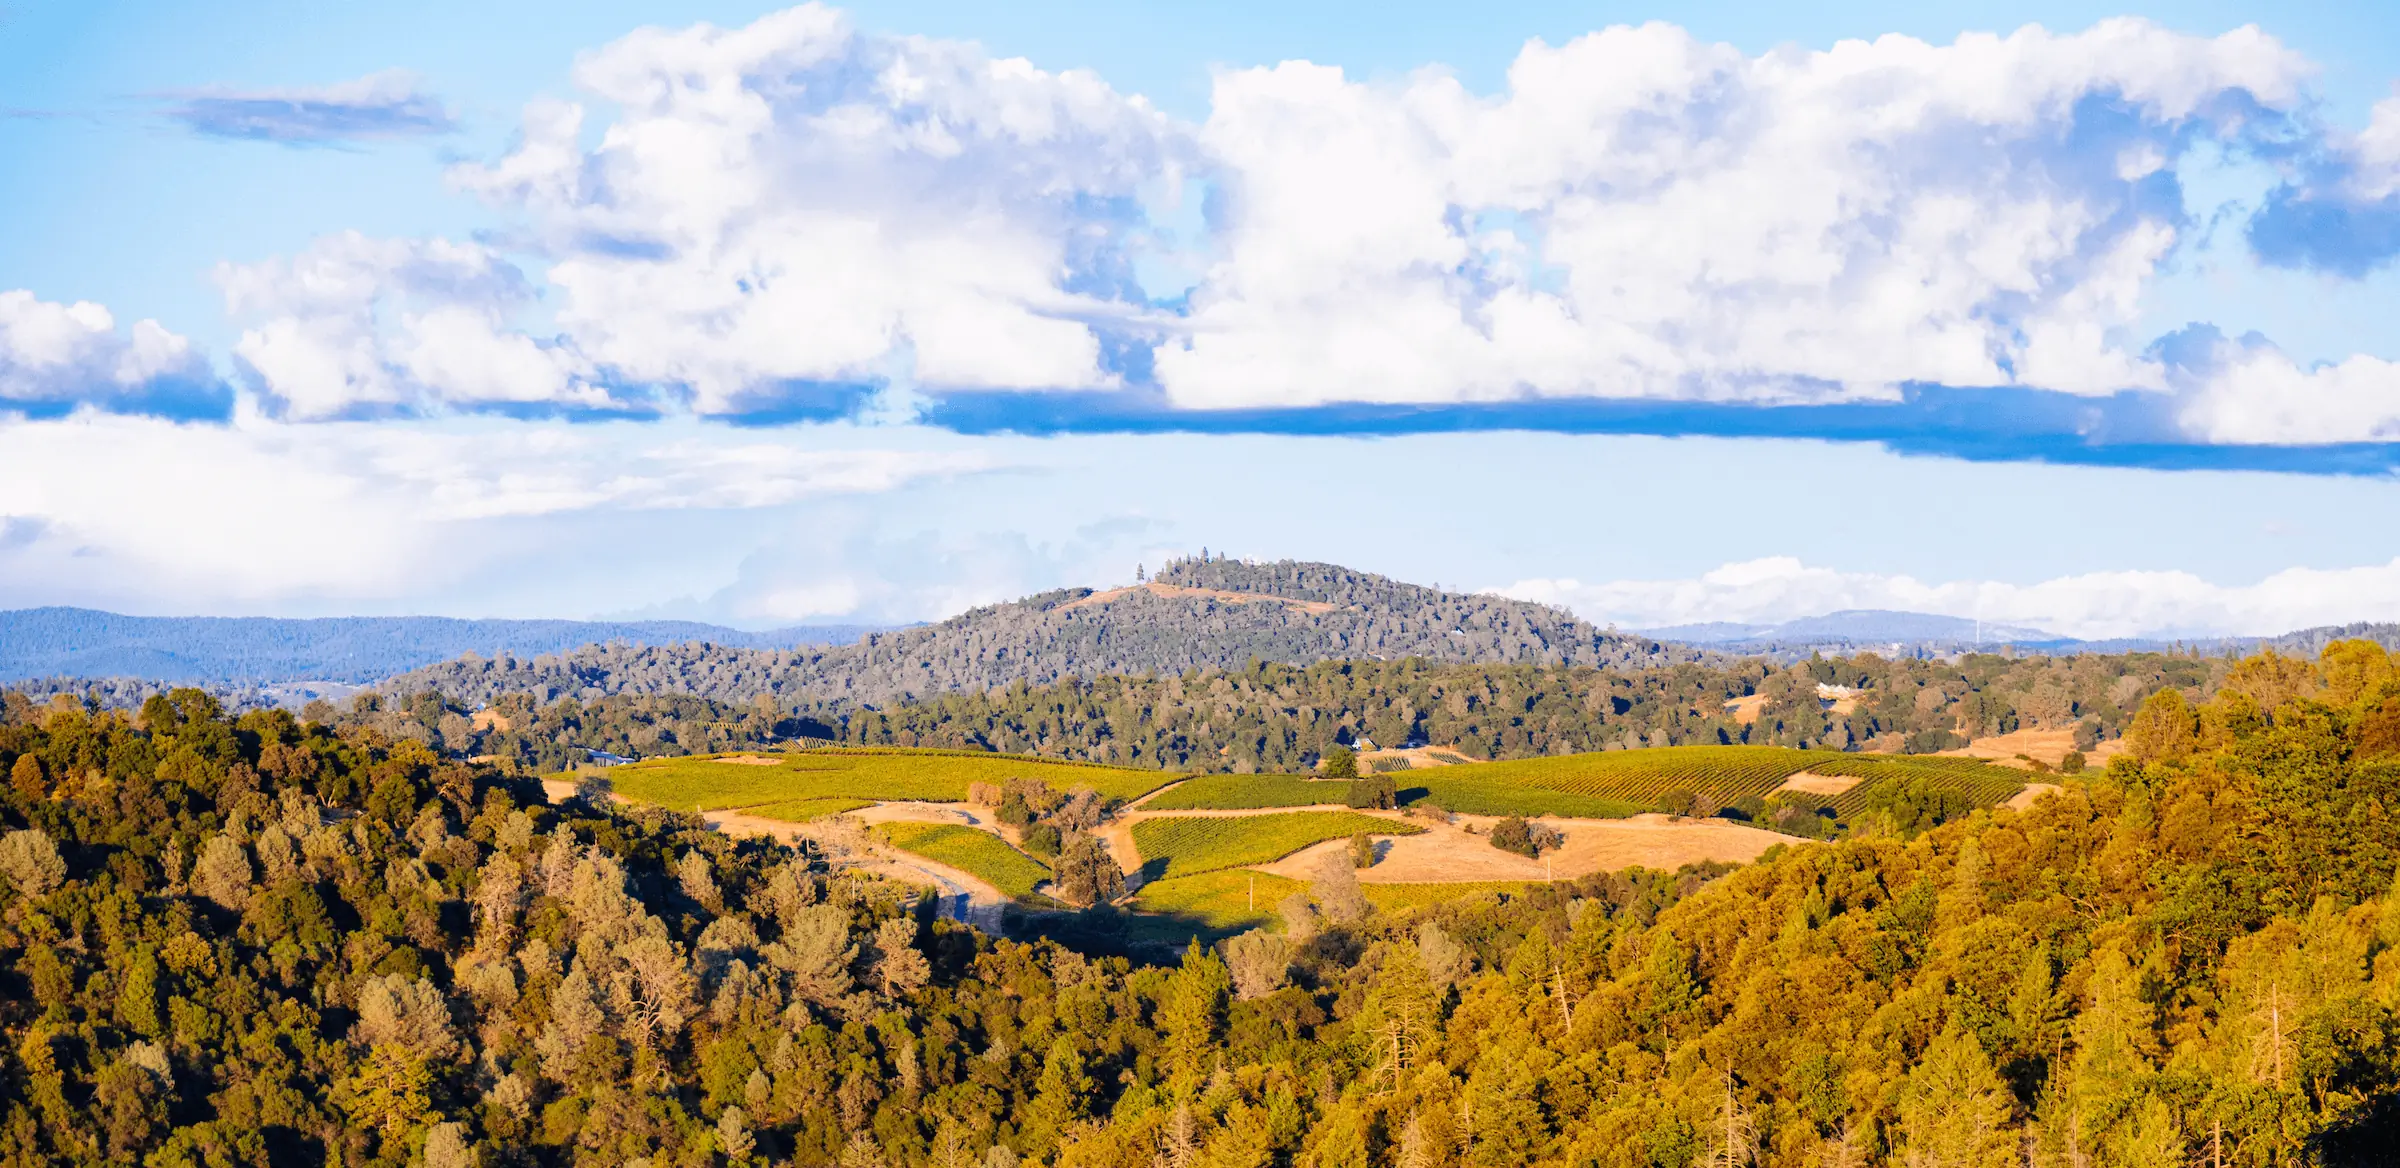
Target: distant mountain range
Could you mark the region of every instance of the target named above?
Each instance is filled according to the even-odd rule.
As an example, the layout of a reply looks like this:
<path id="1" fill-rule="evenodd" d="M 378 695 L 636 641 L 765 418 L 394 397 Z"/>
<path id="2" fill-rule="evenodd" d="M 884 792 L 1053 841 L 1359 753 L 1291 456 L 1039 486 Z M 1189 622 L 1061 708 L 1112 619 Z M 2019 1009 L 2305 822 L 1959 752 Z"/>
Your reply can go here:
<path id="1" fill-rule="evenodd" d="M 1445 592 L 1329 564 L 1286 561 L 1260 564 L 1211 558 L 1171 563 L 1144 585 L 1113 590 L 1067 589 L 976 609 L 940 623 L 869 635 L 853 644 L 798 652 L 722 646 L 599 646 L 541 659 L 452 661 L 409 672 L 385 687 L 399 693 L 431 689 L 470 703 L 503 694 L 689 693 L 736 702 L 771 693 L 783 701 L 849 706 L 1110 674 L 1179 674 L 1194 670 L 1242 668 L 1253 660 L 1300 664 L 1339 659 L 1425 659 L 1438 662 L 1608 666 L 1664 664 L 1701 657 L 1705 651 L 1600 629 L 1561 609 L 1492 595 Z"/>
<path id="2" fill-rule="evenodd" d="M 1847 610 L 1775 624 L 1750 624 L 1715 622 L 1642 630 L 1649 637 L 1692 644 L 1727 645 L 1746 643 L 1845 644 L 1920 644 L 1925 643 L 2054 645 L 2076 643 L 2073 638 L 2029 627 L 1989 623 L 1943 615 L 1887 610 Z"/>
<path id="3" fill-rule="evenodd" d="M 360 617 L 309 619 L 128 616 L 80 608 L 48 607 L 0 612 L 0 681 L 53 677 L 134 677 L 167 681 L 232 683 L 312 680 L 365 684 L 467 653 L 541 655 L 607 642 L 652 646 L 697 642 L 751 649 L 777 649 L 848 643 L 880 628 L 875 626 L 803 626 L 757 633 L 682 621 L 469 620 L 437 617 Z"/>
<path id="4" fill-rule="evenodd" d="M 1846 610 L 1777 624 L 1710 622 L 1640 630 L 1646 636 L 1730 653 L 1790 660 L 1814 652 L 1891 651 L 1935 655 L 2008 647 L 2019 651 L 2054 654 L 2143 652 L 2175 649 L 2213 654 L 2251 652 L 2265 647 L 2288 655 L 2313 657 L 2331 640 L 2361 637 L 2400 649 L 2400 624 L 2364 623 L 2313 628 L 2271 636 L 2196 637 L 2143 637 L 2083 640 L 2032 627 L 1984 622 L 1943 615 L 1887 610 Z"/>
<path id="5" fill-rule="evenodd" d="M 1628 633 L 1600 629 L 1561 609 L 1492 595 L 1447 592 L 1325 563 L 1201 559 L 1173 562 L 1141 586 L 1103 591 L 1065 589 L 980 608 L 935 624 L 906 627 L 801 626 L 758 633 L 680 621 L 463 620 L 431 617 L 292 619 L 132 617 L 68 607 L 0 612 L 0 682 L 134 699 L 161 683 L 199 683 L 245 692 L 244 701 L 289 703 L 369 685 L 399 694 L 433 689 L 470 703 L 520 691 L 544 697 L 685 693 L 735 702 L 772 694 L 783 704 L 848 707 L 1110 674 L 1171 674 L 1243 667 L 1252 660 L 1305 664 L 1331 660 L 1420 658 L 1442 663 L 1648 666 L 1737 655 L 1788 661 L 1819 652 L 1900 651 L 1933 656 L 2005 645 L 2043 654 L 2167 649 L 2158 640 L 2081 641 L 2033 628 L 1911 612 L 1853 610 L 1776 624 L 1693 624 Z M 2263 645 L 2307 657 L 2338 637 L 2362 636 L 2400 648 L 2400 626 L 2364 624 L 2305 630 L 2273 638 L 2228 638 L 2175 643 L 2202 652 L 2246 652 Z"/>

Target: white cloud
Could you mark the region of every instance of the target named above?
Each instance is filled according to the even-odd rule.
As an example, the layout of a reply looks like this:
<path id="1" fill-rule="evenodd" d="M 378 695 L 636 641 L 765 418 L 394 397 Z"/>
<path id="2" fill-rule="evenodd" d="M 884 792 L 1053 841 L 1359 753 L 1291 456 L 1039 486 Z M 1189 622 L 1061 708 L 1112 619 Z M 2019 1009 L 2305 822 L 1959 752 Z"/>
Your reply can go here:
<path id="1" fill-rule="evenodd" d="M 590 150 L 579 145 L 584 109 L 550 102 L 528 108 L 520 146 L 496 164 L 454 170 L 456 185 L 528 216 L 530 230 L 557 254 L 546 276 L 558 294 L 557 319 L 583 352 L 631 381 L 687 386 L 702 413 L 739 409 L 791 381 L 866 382 L 883 376 L 896 350 L 911 356 L 915 380 L 930 388 L 1093 388 L 1113 385 L 1092 322 L 1128 316 L 1122 230 L 1137 219 L 1131 200 L 1179 166 L 1177 133 L 1162 115 L 1084 72 L 1050 73 L 955 42 L 861 34 L 833 10 L 810 4 L 734 29 L 641 30 L 584 58 L 576 82 L 618 112 Z"/>
<path id="2" fill-rule="evenodd" d="M 2367 201 L 2381 200 L 2400 192 L 2400 93 L 2372 106 L 2369 125 L 2348 144 L 2353 169 L 2349 179 L 2349 195 Z"/>
<path id="3" fill-rule="evenodd" d="M 2219 337 L 2176 372 L 2176 381 L 2185 391 L 2178 418 L 2187 435 L 2204 442 L 2288 445 L 2400 441 L 2400 363 L 2360 354 L 2335 363 L 2304 366 L 2276 346 L 2254 338 L 2235 340 Z"/>
<path id="4" fill-rule="evenodd" d="M 213 381 L 205 363 L 188 340 L 145 318 L 121 333 L 110 310 L 91 301 L 65 304 L 40 300 L 29 290 L 0 291 L 0 406 L 109 400 L 140 394 L 169 379 Z"/>
<path id="5" fill-rule="evenodd" d="M 389 69 L 333 85 L 246 90 L 210 89 L 181 95 L 168 115 L 195 132 L 209 136 L 314 145 L 350 140 L 438 134 L 454 129 L 454 120 L 438 99 L 420 89 L 420 79 L 405 70 Z"/>
<path id="6" fill-rule="evenodd" d="M 216 275 L 234 317 L 249 322 L 234 350 L 254 373 L 259 387 L 296 418 L 319 419 L 377 409 L 431 410 L 442 405 L 541 404 L 600 407 L 612 402 L 589 363 L 567 342 L 542 342 L 511 326 L 532 296 L 519 271 L 481 246 L 437 240 L 378 240 L 352 232 L 320 238 L 299 255 L 250 265 L 220 264 Z"/>
<path id="7" fill-rule="evenodd" d="M 2161 387 L 2159 371 L 2131 354 L 2116 331 L 2135 320 L 2139 292 L 2176 240 L 2177 207 L 2156 205 L 2135 185 L 2197 137 L 2240 132 L 2239 90 L 2271 109 L 2293 107 L 2308 63 L 2251 27 L 2206 39 L 2118 19 L 2065 37 L 2034 28 L 1936 46 L 1899 36 L 1749 57 L 1663 24 L 1605 30 L 1556 47 L 1533 41 L 1514 63 L 1507 93 L 1481 98 L 1439 72 L 1390 86 L 1351 82 L 1339 70 L 1300 63 L 1222 73 L 1202 140 L 1228 189 L 1220 258 L 1194 293 L 1190 335 L 1160 350 L 1159 377 L 1179 405 L 1204 407 L 1507 398 L 1523 394 L 1801 400 L 1887 397 L 1900 382 L 2029 386 L 2084 394 Z"/>
<path id="8" fill-rule="evenodd" d="M 2307 627 L 2364 620 L 2400 620 L 2400 561 L 2340 569 L 2288 568 L 2251 584 L 2220 585 L 2182 571 L 2117 571 L 2072 575 L 2030 584 L 1983 581 L 1926 582 L 1911 576 L 1853 572 L 1808 565 L 1793 557 L 1773 557 L 1726 565 L 1694 579 L 1585 583 L 1571 579 L 1526 579 L 1496 590 L 1508 596 L 1567 606 L 1587 619 L 1630 627 L 1658 627 L 1710 621 L 1771 623 L 1851 609 L 1882 609 L 1933 613 L 2041 629 L 2085 639 L 2143 636 L 2270 635 Z"/>
<path id="9" fill-rule="evenodd" d="M 876 447 L 848 429 L 751 434 L 692 424 L 332 423 L 299 426 L 246 417 L 230 425 L 191 425 L 87 412 L 58 420 L 0 425 L 0 511 L 10 535 L 0 542 L 0 603 L 131 597 L 144 606 L 287 606 L 314 598 L 352 605 L 418 596 L 493 567 L 539 579 L 542 550 L 575 538 L 584 517 L 599 517 L 617 552 L 595 548 L 600 563 L 676 558 L 696 548 L 622 546 L 643 513 L 660 513 L 667 532 L 696 512 L 756 512 L 810 500 L 873 494 L 992 469 L 993 459 L 977 453 Z"/>

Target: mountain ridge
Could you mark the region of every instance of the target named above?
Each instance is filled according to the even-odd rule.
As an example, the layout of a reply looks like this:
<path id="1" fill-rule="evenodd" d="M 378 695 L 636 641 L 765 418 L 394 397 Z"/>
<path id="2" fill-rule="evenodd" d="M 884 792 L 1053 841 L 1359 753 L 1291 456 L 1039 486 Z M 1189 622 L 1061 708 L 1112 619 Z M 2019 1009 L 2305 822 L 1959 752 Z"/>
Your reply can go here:
<path id="1" fill-rule="evenodd" d="M 102 677 L 131 676 L 177 681 L 262 682 L 305 680 L 368 683 L 467 653 L 547 653 L 612 641 L 645 644 L 704 642 L 762 648 L 848 641 L 877 630 L 877 625 L 807 626 L 752 632 L 689 621 L 585 621 L 546 619 L 475 619 L 425 616 L 296 618 L 131 616 L 67 605 L 0 611 L 0 682 L 62 676 Z"/>
<path id="2" fill-rule="evenodd" d="M 1445 592 L 1327 563 L 1194 560 L 1172 562 L 1139 586 L 1122 589 L 1057 589 L 974 609 L 940 622 L 869 634 L 854 644 L 821 650 L 744 650 L 721 646 L 618 648 L 595 646 L 533 660 L 456 660 L 411 671 L 389 681 L 394 693 L 433 689 L 458 700 L 481 701 L 512 691 L 546 695 L 685 692 L 737 702 L 772 694 L 778 701 L 864 705 L 1110 674 L 1159 674 L 1239 667 L 1253 660 L 1305 665 L 1321 660 L 1422 658 L 1434 662 L 1581 665 L 1663 664 L 1700 658 L 1703 651 L 1600 629 L 1559 608 L 1492 595 Z"/>

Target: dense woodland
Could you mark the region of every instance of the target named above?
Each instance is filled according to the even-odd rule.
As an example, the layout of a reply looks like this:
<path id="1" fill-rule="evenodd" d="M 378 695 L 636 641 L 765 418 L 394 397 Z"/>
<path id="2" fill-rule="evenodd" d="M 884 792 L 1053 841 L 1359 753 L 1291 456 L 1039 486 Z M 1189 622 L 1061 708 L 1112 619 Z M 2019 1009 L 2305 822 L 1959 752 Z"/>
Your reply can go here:
<path id="1" fill-rule="evenodd" d="M 2014 658 L 1985 654 L 1949 661 L 1819 658 L 1784 667 L 1756 660 L 1617 669 L 1439 664 L 1422 660 L 1327 662 L 1304 667 L 1271 664 L 1174 676 L 1111 677 L 1000 689 L 864 710 L 829 702 L 786 707 L 767 694 L 735 706 L 685 695 L 620 695 L 541 702 L 529 694 L 502 695 L 480 712 L 454 695 L 370 696 L 345 710 L 311 706 L 315 719 L 419 740 L 454 754 L 490 758 L 515 772 L 551 773 L 582 761 L 588 749 L 638 757 L 723 751 L 811 738 L 853 744 L 986 749 L 1130 766 L 1210 772 L 1305 772 L 1337 746 L 1436 744 L 1482 759 L 1502 759 L 1658 745 L 1745 743 L 1906 752 L 1936 751 L 2023 726 L 2074 727 L 2087 744 L 2118 737 L 2144 698 L 2170 686 L 2197 700 L 2214 692 L 2231 659 L 2154 654 Z M 1837 715 L 1819 695 L 1819 684 L 1859 690 L 1856 707 Z M 1726 709 L 1728 699 L 1761 695 L 1760 715 L 1746 726 Z"/>
<path id="2" fill-rule="evenodd" d="M 0 1030 L 0 1156 L 17 1163 L 675 1164 L 1332 1166 L 2077 1165 L 2376 1163 L 2400 1138 L 2399 670 L 2374 646 L 2341 645 L 2316 664 L 2264 657 L 2227 669 L 2206 703 L 2160 688 L 2127 721 L 2128 754 L 2024 812 L 1985 810 L 1932 830 L 1788 847 L 1734 872 L 1624 873 L 1402 914 L 1376 914 L 1337 896 L 1295 932 L 1247 934 L 1161 967 L 932 922 L 909 895 L 760 841 L 736 842 L 667 812 L 543 805 L 531 785 L 360 725 L 343 731 L 272 710 L 227 717 L 200 691 L 178 691 L 128 713 L 12 703 L 0 731 Z"/>
<path id="3" fill-rule="evenodd" d="M 1698 651 L 1604 631 L 1555 608 L 1493 596 L 1450 593 L 1325 564 L 1192 559 L 1166 565 L 1152 580 L 1163 585 L 1280 597 L 1334 608 L 1322 612 L 1286 604 L 1133 591 L 1102 603 L 1085 603 L 1092 590 L 1068 589 L 974 610 L 940 623 L 867 636 L 855 644 L 818 651 L 766 651 L 707 644 L 663 646 L 597 645 L 556 655 L 471 657 L 409 672 L 382 687 L 392 693 L 439 692 L 472 706 L 517 692 L 555 698 L 687 694 L 739 705 L 767 695 L 786 707 L 882 705 L 950 692 L 976 692 L 1020 682 L 1043 687 L 1071 677 L 1181 673 L 1239 668 L 1254 660 L 1301 664 L 1333 659 L 1392 660 L 1415 657 L 1439 662 L 1635 666 L 1701 658 Z"/>

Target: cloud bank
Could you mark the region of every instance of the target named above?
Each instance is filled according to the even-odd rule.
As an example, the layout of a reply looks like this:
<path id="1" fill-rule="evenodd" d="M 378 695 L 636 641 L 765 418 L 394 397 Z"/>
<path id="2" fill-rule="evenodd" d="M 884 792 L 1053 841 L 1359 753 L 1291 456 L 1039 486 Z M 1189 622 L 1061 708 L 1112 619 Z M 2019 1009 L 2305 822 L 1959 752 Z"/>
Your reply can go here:
<path id="1" fill-rule="evenodd" d="M 2254 27 L 2197 37 L 2134 18 L 1929 43 L 1899 36 L 1751 55 L 1659 22 L 1524 46 L 1499 93 L 1475 93 L 1438 68 L 1380 83 L 1302 61 L 1221 71 L 1204 121 L 1184 124 L 1086 71 L 1051 71 L 961 42 L 870 33 L 814 3 L 731 28 L 643 29 L 584 56 L 572 72 L 578 99 L 529 104 L 512 149 L 450 170 L 453 188 L 488 205 L 502 225 L 470 242 L 334 235 L 290 256 L 218 271 L 243 335 L 230 356 L 269 411 L 298 420 L 488 411 L 573 417 L 684 413 L 759 421 L 855 416 L 872 407 L 973 430 L 1536 428 L 1866 437 L 1943 453 L 1980 444 L 1999 456 L 2174 464 L 2176 449 L 2244 448 L 2245 465 L 2291 465 L 2278 449 L 2313 451 L 2326 469 L 2389 470 L 2390 459 L 2332 448 L 2389 446 L 2400 429 L 2400 379 L 2375 355 L 2319 366 L 2205 322 L 2166 338 L 2141 335 L 2146 295 L 2201 243 L 2217 207 L 2192 207 L 2184 172 L 2233 159 L 2283 176 L 2238 231 L 2259 261 L 2356 277 L 2400 252 L 2400 97 L 2352 134 L 2319 121 L 2309 61 Z M 449 123 L 411 77 L 383 73 L 325 90 L 217 94 L 200 125 L 293 141 Z"/>
<path id="2" fill-rule="evenodd" d="M 1527 579 L 1494 590 L 1507 596 L 1565 606 L 1592 621 L 1639 628 L 1713 621 L 1772 623 L 1850 609 L 1915 611 L 2038 628 L 2081 639 L 2278 634 L 2296 629 L 2365 620 L 2400 621 L 2400 561 L 2336 569 L 2291 568 L 2249 584 L 2220 585 L 2180 571 L 2127 571 L 2080 574 L 2026 584 L 1973 580 L 1930 582 L 1903 575 L 1850 572 L 1810 565 L 1791 557 L 1771 557 L 1721 566 L 1694 579 L 1587 583 L 1571 579 Z"/>

